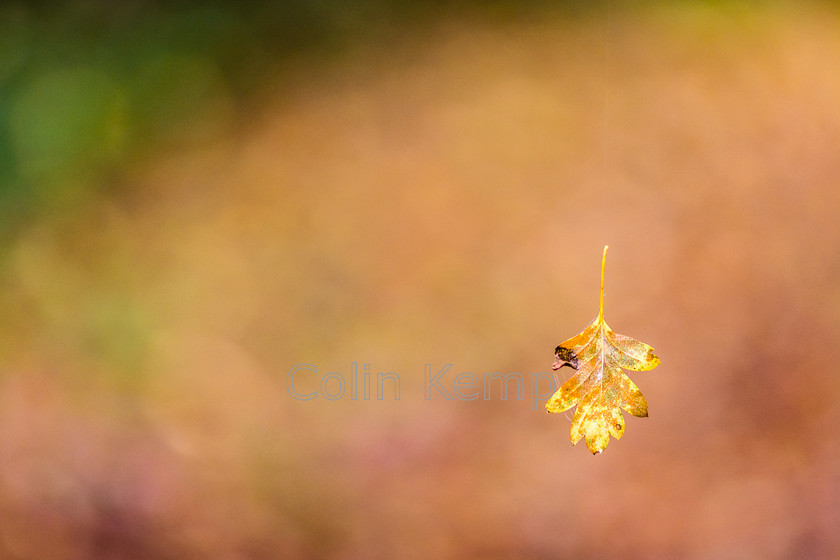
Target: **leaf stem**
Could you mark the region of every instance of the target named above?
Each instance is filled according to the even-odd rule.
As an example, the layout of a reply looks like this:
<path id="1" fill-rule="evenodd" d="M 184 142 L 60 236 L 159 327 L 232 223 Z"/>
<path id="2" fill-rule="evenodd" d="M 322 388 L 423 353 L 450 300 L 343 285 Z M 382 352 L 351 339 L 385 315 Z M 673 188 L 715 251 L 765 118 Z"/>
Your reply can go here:
<path id="1" fill-rule="evenodd" d="M 599 321 L 603 321 L 603 312 L 604 290 L 604 286 L 605 264 L 606 256 L 608 245 L 605 245 L 603 252 L 602 261 L 600 293 Z"/>

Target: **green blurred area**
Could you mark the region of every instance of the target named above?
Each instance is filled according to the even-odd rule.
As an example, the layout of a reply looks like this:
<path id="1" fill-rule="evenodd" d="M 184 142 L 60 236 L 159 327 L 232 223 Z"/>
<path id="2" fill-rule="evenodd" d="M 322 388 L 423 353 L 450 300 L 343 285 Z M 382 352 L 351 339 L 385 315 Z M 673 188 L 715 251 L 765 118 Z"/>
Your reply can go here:
<path id="1" fill-rule="evenodd" d="M 840 450 L 831 435 L 840 418 L 840 391 L 833 348 L 840 337 L 840 163 L 840 13 L 834 3 L 748 2 L 326 2 L 135 2 L 3 3 L 0 15 L 0 556 L 6 558 L 835 558 L 840 552 Z M 550 371 L 555 345 L 582 329 L 597 311 L 600 250 L 609 242 L 604 316 L 615 330 L 654 345 L 663 365 L 631 376 L 649 400 L 650 419 L 628 418 L 626 435 L 597 457 L 568 443 L 569 419 L 544 413 L 530 374 Z M 522 400 L 495 383 L 477 400 L 425 398 L 426 365 L 432 374 L 453 363 L 448 382 L 461 373 L 523 373 Z M 374 379 L 373 397 L 329 399 L 342 375 L 346 383 L 367 364 Z M 306 363 L 294 387 L 317 398 L 299 401 L 288 390 L 288 371 Z M 399 400 L 388 383 L 376 398 L 376 372 L 399 376 Z"/>
<path id="2" fill-rule="evenodd" d="M 112 174 L 160 145 L 176 147 L 224 132 L 231 123 L 238 102 L 253 82 L 256 73 L 286 49 L 301 48 L 308 35 L 319 35 L 317 8 L 313 8 L 311 24 L 306 25 L 307 11 L 278 10 L 273 21 L 259 17 L 266 5 L 210 3 L 181 4 L 76 2 L 53 5 L 5 4 L 0 12 L 2 112 L 0 116 L 0 166 L 5 209 L 31 211 L 32 206 L 80 196 L 101 190 Z M 302 35 L 291 39 L 290 29 Z"/>

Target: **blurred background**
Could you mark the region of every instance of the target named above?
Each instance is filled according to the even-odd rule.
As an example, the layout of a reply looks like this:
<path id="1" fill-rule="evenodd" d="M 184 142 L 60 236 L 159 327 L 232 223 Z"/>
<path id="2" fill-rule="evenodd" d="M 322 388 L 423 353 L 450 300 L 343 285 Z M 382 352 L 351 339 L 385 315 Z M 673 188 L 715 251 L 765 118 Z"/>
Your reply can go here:
<path id="1" fill-rule="evenodd" d="M 840 337 L 840 8 L 833 2 L 395 2 L 176 2 L 3 2 L 0 16 L 0 557 L 17 559 L 508 558 L 840 558 L 840 376 L 835 355 Z M 532 373 L 550 373 L 554 346 L 584 328 L 597 313 L 601 249 L 609 243 L 604 314 L 612 329 L 652 344 L 663 363 L 656 370 L 631 374 L 649 402 L 650 418 L 627 417 L 627 433 L 598 456 L 569 442 L 570 414 L 546 415 L 547 383 L 531 385 Z M 460 372 L 478 376 L 477 400 L 447 399 L 424 381 L 449 365 L 440 383 L 450 391 Z M 523 386 L 493 382 L 484 398 L 483 374 L 521 374 Z M 287 386 L 290 370 L 301 364 L 291 388 L 313 399 L 296 399 Z M 394 373 L 377 399 L 376 373 Z M 371 399 L 364 400 L 365 364 L 372 380 Z"/>

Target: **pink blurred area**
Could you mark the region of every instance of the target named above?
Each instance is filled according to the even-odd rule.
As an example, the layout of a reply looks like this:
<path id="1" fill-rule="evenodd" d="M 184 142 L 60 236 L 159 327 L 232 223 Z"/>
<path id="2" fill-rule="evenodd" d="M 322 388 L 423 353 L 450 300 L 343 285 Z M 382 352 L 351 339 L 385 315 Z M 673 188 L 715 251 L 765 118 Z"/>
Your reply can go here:
<path id="1" fill-rule="evenodd" d="M 5 255 L 0 358 L 0 557 L 53 560 L 96 558 L 691 558 L 838 558 L 840 551 L 840 446 L 832 428 L 840 423 L 840 385 L 836 355 L 840 329 L 840 12 L 823 4 L 783 3 L 742 9 L 680 3 L 574 19 L 557 16 L 508 22 L 463 16 L 408 35 L 397 44 L 354 49 L 270 86 L 233 132 L 189 149 L 160 154 L 125 173 L 130 188 L 92 200 L 74 217 L 51 216 L 25 226 Z M 555 345 L 583 329 L 597 313 L 601 249 L 607 243 L 605 318 L 614 330 L 652 344 L 663 363 L 653 371 L 630 374 L 649 401 L 649 419 L 627 418 L 626 435 L 597 457 L 569 442 L 569 416 L 532 409 L 532 374 L 550 372 Z M 478 399 L 445 398 L 425 380 L 448 364 L 447 389 L 462 372 L 476 375 Z M 484 395 L 484 373 L 522 374 L 521 399 L 513 382 L 504 401 L 496 381 Z M 351 395 L 351 370 L 361 384 L 369 363 L 373 393 Z M 400 398 L 389 380 L 376 397 L 376 373 L 396 374 Z M 293 389 L 316 398 L 301 401 L 288 391 L 289 371 L 301 364 Z"/>

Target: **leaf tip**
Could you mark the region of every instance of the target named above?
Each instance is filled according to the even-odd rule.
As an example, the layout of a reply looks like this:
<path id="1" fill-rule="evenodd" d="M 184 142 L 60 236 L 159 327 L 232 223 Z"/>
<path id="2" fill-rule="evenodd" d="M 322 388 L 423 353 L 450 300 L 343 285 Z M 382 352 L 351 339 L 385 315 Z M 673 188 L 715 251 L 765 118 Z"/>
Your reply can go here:
<path id="1" fill-rule="evenodd" d="M 656 367 L 661 364 L 661 359 L 651 350 L 649 357 L 650 361 L 652 365 L 651 369 L 655 368 Z"/>

